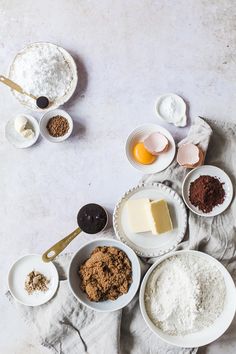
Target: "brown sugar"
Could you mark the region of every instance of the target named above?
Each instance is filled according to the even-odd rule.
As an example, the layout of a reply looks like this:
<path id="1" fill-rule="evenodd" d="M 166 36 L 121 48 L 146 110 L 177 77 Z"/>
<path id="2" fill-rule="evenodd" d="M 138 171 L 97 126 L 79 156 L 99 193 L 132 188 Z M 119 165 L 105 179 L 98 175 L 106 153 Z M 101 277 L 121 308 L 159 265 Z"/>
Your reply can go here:
<path id="1" fill-rule="evenodd" d="M 114 247 L 103 246 L 95 248 L 90 257 L 80 266 L 79 273 L 81 280 L 81 287 L 91 301 L 95 301 L 114 300 L 123 294 L 127 293 L 132 282 L 132 269 L 130 260 L 124 252 Z"/>
<path id="2" fill-rule="evenodd" d="M 190 184 L 189 198 L 191 203 L 205 213 L 211 212 L 214 207 L 218 205 L 222 204 L 225 198 L 225 191 L 223 187 L 223 183 L 221 183 L 216 177 L 206 175 L 202 175 Z"/>

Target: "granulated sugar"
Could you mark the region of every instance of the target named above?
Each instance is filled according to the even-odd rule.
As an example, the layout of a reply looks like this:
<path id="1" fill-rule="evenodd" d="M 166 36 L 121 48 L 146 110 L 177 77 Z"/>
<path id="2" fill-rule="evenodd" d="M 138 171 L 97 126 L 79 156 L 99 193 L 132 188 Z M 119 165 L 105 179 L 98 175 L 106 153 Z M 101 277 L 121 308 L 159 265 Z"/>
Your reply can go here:
<path id="1" fill-rule="evenodd" d="M 63 97 L 69 90 L 73 77 L 70 66 L 64 57 L 60 49 L 55 45 L 44 43 L 39 43 L 28 46 L 23 52 L 18 54 L 11 69 L 11 78 L 18 84 L 28 93 L 30 93 L 37 97 L 41 96 L 45 96 L 52 102 L 59 98 Z M 20 100 L 25 103 L 35 106 L 35 102 L 30 98 L 26 96 L 20 95 Z"/>
<path id="2" fill-rule="evenodd" d="M 172 257 L 162 262 L 152 273 L 147 283 L 145 294 L 145 302 L 148 315 L 154 324 L 163 331 L 171 335 L 184 335 L 196 332 L 211 325 L 223 311 L 226 290 L 224 280 L 220 271 L 208 261 L 197 256 L 180 254 Z"/>

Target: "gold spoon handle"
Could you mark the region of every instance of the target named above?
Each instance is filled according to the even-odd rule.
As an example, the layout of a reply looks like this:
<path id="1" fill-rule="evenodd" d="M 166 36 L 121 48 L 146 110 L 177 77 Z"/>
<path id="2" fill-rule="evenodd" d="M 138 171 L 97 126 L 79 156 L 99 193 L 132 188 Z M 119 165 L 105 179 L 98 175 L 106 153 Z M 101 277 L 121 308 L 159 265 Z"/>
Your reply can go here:
<path id="1" fill-rule="evenodd" d="M 35 96 L 24 91 L 22 87 L 17 84 L 13 81 L 9 79 L 2 75 L 0 75 L 0 82 L 1 82 L 8 86 L 12 89 L 24 95 L 26 95 L 34 99 L 34 100 L 38 100 L 37 99 Z"/>
<path id="2" fill-rule="evenodd" d="M 68 245 L 82 230 L 79 227 L 70 234 L 55 244 L 45 252 L 42 256 L 43 261 L 45 262 L 49 262 L 54 260 L 56 256 L 58 256 Z"/>

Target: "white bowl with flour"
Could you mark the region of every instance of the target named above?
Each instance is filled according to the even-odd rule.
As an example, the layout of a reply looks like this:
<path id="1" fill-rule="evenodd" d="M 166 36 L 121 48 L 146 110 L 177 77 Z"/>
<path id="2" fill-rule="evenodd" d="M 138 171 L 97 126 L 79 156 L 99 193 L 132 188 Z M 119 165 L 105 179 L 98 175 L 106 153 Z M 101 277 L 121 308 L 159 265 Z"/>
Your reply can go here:
<path id="1" fill-rule="evenodd" d="M 15 91 L 12 91 L 13 94 L 20 103 L 30 109 L 36 111 L 46 111 L 58 108 L 70 99 L 76 89 L 78 78 L 76 64 L 71 55 L 63 48 L 51 43 L 41 42 L 30 44 L 20 51 L 15 57 L 9 69 L 9 78 L 16 82 L 18 84 L 28 93 L 32 94 L 36 97 L 45 96 L 49 99 L 50 103 L 49 107 L 43 110 L 37 107 L 35 100 L 30 97 L 21 94 Z"/>
<path id="2" fill-rule="evenodd" d="M 163 340 L 170 344 L 181 347 L 197 347 L 209 344 L 221 336 L 227 329 L 233 320 L 236 308 L 236 291 L 234 283 L 230 275 L 224 266 L 214 258 L 204 253 L 196 251 L 185 250 L 171 253 L 162 257 L 155 263 L 151 267 L 146 274 L 141 285 L 139 298 L 141 311 L 143 318 L 150 329 Z"/>

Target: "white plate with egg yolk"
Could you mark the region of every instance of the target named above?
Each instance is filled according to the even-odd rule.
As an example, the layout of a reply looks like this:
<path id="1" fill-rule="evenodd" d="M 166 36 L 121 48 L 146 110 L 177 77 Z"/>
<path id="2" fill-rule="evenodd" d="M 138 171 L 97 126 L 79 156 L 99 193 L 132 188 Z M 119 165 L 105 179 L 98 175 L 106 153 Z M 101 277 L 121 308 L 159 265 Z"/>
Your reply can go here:
<path id="1" fill-rule="evenodd" d="M 177 245 L 181 242 L 185 234 L 187 226 L 187 215 L 184 203 L 179 195 L 172 189 L 161 183 L 152 183 L 148 184 L 141 184 L 125 193 L 121 199 L 116 205 L 113 217 L 113 223 L 116 235 L 119 239 L 133 249 L 139 256 L 146 257 L 154 257 L 162 255 L 175 249 Z M 128 218 L 127 201 L 130 199 L 140 199 L 142 198 L 147 198 L 151 201 L 164 199 L 167 202 L 173 226 L 173 230 L 172 231 L 157 235 L 153 235 L 151 232 L 135 233 L 131 230 L 130 224 Z"/>
<path id="2" fill-rule="evenodd" d="M 165 169 L 170 165 L 174 158 L 176 149 L 175 142 L 172 136 L 168 130 L 158 125 L 154 124 L 147 124 L 140 126 L 133 130 L 128 137 L 126 141 L 125 150 L 127 158 L 131 165 L 135 168 L 143 172 L 143 173 L 150 174 L 159 172 Z M 149 136 L 153 133 L 155 133 L 157 132 L 165 136 L 168 140 L 169 145 L 167 151 L 159 154 L 153 162 L 149 164 L 142 164 L 136 161 L 134 157 L 133 151 L 136 144 L 141 143 Z"/>

